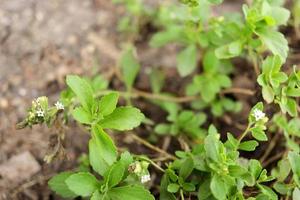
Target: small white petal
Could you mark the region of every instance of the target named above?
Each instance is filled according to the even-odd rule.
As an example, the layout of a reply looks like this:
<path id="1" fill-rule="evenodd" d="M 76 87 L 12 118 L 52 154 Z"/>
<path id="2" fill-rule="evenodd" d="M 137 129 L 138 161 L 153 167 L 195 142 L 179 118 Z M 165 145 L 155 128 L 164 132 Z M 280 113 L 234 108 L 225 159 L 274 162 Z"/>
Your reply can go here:
<path id="1" fill-rule="evenodd" d="M 59 110 L 63 110 L 64 109 L 64 105 L 60 102 L 58 100 L 55 104 L 55 105 L 58 111 Z"/>
<path id="2" fill-rule="evenodd" d="M 145 183 L 151 180 L 151 179 L 150 175 L 143 175 L 141 178 L 141 183 Z"/>
<path id="3" fill-rule="evenodd" d="M 36 115 L 39 117 L 44 117 L 44 111 L 40 109 L 41 110 L 37 110 L 36 113 Z"/>
<path id="4" fill-rule="evenodd" d="M 265 113 L 264 113 L 260 110 L 259 109 L 255 109 L 253 112 L 253 116 L 254 116 L 256 121 L 258 121 L 264 118 L 265 117 Z"/>

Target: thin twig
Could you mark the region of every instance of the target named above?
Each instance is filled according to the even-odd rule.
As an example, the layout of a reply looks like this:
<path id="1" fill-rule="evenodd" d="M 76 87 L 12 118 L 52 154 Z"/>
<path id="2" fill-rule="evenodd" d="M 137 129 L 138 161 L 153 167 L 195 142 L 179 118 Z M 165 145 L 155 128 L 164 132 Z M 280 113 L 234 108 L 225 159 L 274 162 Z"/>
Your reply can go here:
<path id="1" fill-rule="evenodd" d="M 237 88 L 227 88 L 229 89 L 224 89 L 222 92 L 221 90 L 221 94 L 242 94 L 252 96 L 255 94 L 255 91 L 249 90 L 251 89 Z"/>
<path id="2" fill-rule="evenodd" d="M 260 160 L 261 163 L 263 163 L 270 154 L 273 149 L 276 145 L 276 143 L 279 138 L 280 134 L 276 134 L 272 139 L 268 146 L 268 147 L 263 155 Z"/>
<path id="3" fill-rule="evenodd" d="M 131 91 L 133 92 L 119 91 L 118 92 L 121 97 L 128 98 L 136 99 L 137 98 L 143 98 L 147 99 L 164 101 L 178 103 L 185 103 L 200 99 L 200 97 L 198 96 L 186 96 L 178 97 L 168 96 L 161 94 L 156 94 L 138 90 L 135 89 Z M 239 88 L 231 88 L 221 91 L 222 94 L 227 94 L 231 93 L 248 95 L 251 96 L 255 94 L 255 92 L 251 90 L 247 89 Z M 103 90 L 98 92 L 95 96 L 97 97 L 111 93 L 114 90 Z"/>
<path id="4" fill-rule="evenodd" d="M 271 157 L 263 163 L 262 164 L 262 165 L 264 168 L 268 166 L 268 165 L 281 158 L 286 152 L 280 152 L 282 153 L 275 154 L 275 155 Z"/>
<path id="5" fill-rule="evenodd" d="M 135 134 L 131 134 L 132 138 L 140 143 L 153 150 L 159 153 L 163 154 L 173 160 L 176 160 L 176 157 L 161 149 L 153 145 L 147 141 L 141 138 Z"/>

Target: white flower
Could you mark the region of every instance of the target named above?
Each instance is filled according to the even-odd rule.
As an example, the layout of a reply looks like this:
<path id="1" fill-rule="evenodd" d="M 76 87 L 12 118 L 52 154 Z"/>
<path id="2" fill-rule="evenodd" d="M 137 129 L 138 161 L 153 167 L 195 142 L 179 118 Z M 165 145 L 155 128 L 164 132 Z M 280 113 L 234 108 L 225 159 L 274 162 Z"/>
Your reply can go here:
<path id="1" fill-rule="evenodd" d="M 40 109 L 36 111 L 36 115 L 39 117 L 44 117 L 44 111 Z"/>
<path id="2" fill-rule="evenodd" d="M 265 113 L 258 109 L 254 109 L 253 113 L 253 117 L 254 116 L 256 121 L 258 121 L 264 118 L 265 117 Z"/>
<path id="3" fill-rule="evenodd" d="M 57 101 L 55 104 L 55 105 L 58 111 L 59 110 L 64 110 L 64 106 L 61 102 Z"/>
<path id="4" fill-rule="evenodd" d="M 151 178 L 149 174 L 141 176 L 141 183 L 145 183 L 151 180 Z"/>

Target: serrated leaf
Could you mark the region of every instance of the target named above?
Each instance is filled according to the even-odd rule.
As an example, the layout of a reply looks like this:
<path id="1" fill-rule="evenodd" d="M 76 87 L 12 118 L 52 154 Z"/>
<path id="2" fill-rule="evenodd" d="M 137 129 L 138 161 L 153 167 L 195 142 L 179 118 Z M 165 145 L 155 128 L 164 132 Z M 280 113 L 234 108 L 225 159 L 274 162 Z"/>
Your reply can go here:
<path id="1" fill-rule="evenodd" d="M 68 75 L 66 79 L 66 82 L 67 84 L 76 95 L 85 110 L 90 111 L 94 104 L 93 91 L 93 90 L 90 84 L 85 80 L 76 75 Z"/>
<path id="2" fill-rule="evenodd" d="M 140 186 L 135 185 L 131 185 L 129 186 L 117 187 L 110 189 L 107 193 L 107 194 L 111 199 L 116 200 L 140 200 L 141 198 L 144 200 L 154 200 L 154 198 L 149 191 L 144 188 Z"/>
<path id="3" fill-rule="evenodd" d="M 70 190 L 65 182 L 66 179 L 70 177 L 73 173 L 71 172 L 63 172 L 54 176 L 49 180 L 48 184 L 51 189 L 52 190 L 56 193 L 63 197 L 64 198 L 74 198 L 77 196 L 74 192 Z"/>
<path id="4" fill-rule="evenodd" d="M 119 107 L 114 110 L 111 114 L 106 116 L 104 119 L 99 121 L 99 125 L 103 128 L 113 129 L 122 131 L 126 130 L 130 130 L 140 125 L 142 121 L 144 118 L 144 116 L 139 109 L 133 107 L 127 106 L 125 107 Z"/>
<path id="5" fill-rule="evenodd" d="M 89 157 L 90 163 L 93 169 L 101 175 L 103 176 L 105 173 L 109 168 L 116 160 L 117 156 L 117 150 L 113 142 L 109 136 L 102 130 L 102 128 L 95 124 L 92 128 L 92 137 L 89 142 Z"/>
<path id="6" fill-rule="evenodd" d="M 87 172 L 79 172 L 68 177 L 65 181 L 69 189 L 75 193 L 76 194 L 83 197 L 91 196 L 94 192 L 99 187 L 99 183 L 97 179 L 91 174 Z"/>

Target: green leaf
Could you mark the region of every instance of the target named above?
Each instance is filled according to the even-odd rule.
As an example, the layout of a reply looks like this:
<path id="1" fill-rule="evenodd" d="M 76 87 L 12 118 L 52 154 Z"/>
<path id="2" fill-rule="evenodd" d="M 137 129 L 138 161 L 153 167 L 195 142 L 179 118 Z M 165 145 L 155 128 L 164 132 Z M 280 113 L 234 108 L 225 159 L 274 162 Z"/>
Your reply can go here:
<path id="1" fill-rule="evenodd" d="M 255 180 L 258 179 L 258 178 L 260 175 L 263 168 L 262 167 L 259 161 L 254 159 L 251 159 L 249 162 L 249 170 L 251 174 L 255 179 Z"/>
<path id="2" fill-rule="evenodd" d="M 144 188 L 140 186 L 134 185 L 129 185 L 131 186 L 126 186 L 113 188 L 108 191 L 108 193 L 107 193 L 110 198 L 114 200 L 141 200 L 141 198 L 144 200 L 154 200 L 154 198 L 149 191 Z"/>
<path id="3" fill-rule="evenodd" d="M 253 140 L 249 140 L 251 141 L 242 142 L 239 146 L 239 149 L 245 151 L 254 151 L 258 145 L 259 145 L 257 141 Z"/>
<path id="4" fill-rule="evenodd" d="M 169 124 L 161 123 L 162 124 L 158 124 L 155 128 L 154 130 L 157 134 L 161 135 L 164 135 L 170 133 L 170 128 L 171 128 Z"/>
<path id="5" fill-rule="evenodd" d="M 109 188 L 111 188 L 119 184 L 122 179 L 125 172 L 125 167 L 123 163 L 119 161 L 119 162 L 114 163 L 110 168 L 106 177 L 105 178 L 105 182 Z"/>
<path id="6" fill-rule="evenodd" d="M 223 2 L 223 0 L 208 0 L 209 2 L 215 4 L 219 4 Z"/>
<path id="7" fill-rule="evenodd" d="M 106 116 L 104 119 L 99 121 L 99 125 L 103 128 L 113 129 L 122 131 L 126 130 L 130 130 L 140 125 L 142 121 L 144 118 L 144 116 L 139 109 L 128 106 L 124 107 L 119 107 L 114 110 L 111 114 Z"/>
<path id="8" fill-rule="evenodd" d="M 109 197 L 108 198 L 106 194 L 103 194 L 105 195 L 100 194 L 99 190 L 96 190 L 92 195 L 90 200 L 110 200 Z"/>
<path id="9" fill-rule="evenodd" d="M 192 73 L 195 69 L 197 65 L 197 49 L 195 45 L 190 45 L 182 51 L 177 55 L 177 68 L 179 72 L 179 74 L 183 77 L 188 75 Z"/>
<path id="10" fill-rule="evenodd" d="M 263 86 L 262 89 L 262 93 L 264 100 L 268 103 L 272 103 L 274 99 L 274 95 L 275 97 L 273 89 L 268 85 L 267 86 Z"/>
<path id="11" fill-rule="evenodd" d="M 93 90 L 90 84 L 85 80 L 76 75 L 68 75 L 66 81 L 67 84 L 76 95 L 83 107 L 86 111 L 90 111 L 94 104 L 93 91 Z"/>
<path id="12" fill-rule="evenodd" d="M 52 190 L 64 198 L 75 198 L 77 195 L 69 189 L 66 183 L 65 182 L 66 179 L 70 177 L 73 173 L 71 172 L 63 172 L 54 176 L 49 180 L 48 184 L 51 189 Z"/>
<path id="13" fill-rule="evenodd" d="M 123 52 L 120 63 L 121 68 L 124 81 L 127 89 L 129 90 L 131 89 L 140 69 L 140 65 L 134 55 L 135 49 L 131 47 L 130 47 Z"/>
<path id="14" fill-rule="evenodd" d="M 268 196 L 270 200 L 277 200 L 278 198 L 275 192 L 270 188 L 264 185 L 260 185 L 260 183 L 258 186 L 262 193 Z"/>
<path id="15" fill-rule="evenodd" d="M 206 152 L 207 157 L 211 159 L 216 162 L 220 162 L 221 160 L 221 156 L 219 152 L 220 147 L 219 135 L 217 133 L 213 133 L 209 132 L 209 134 L 205 139 L 204 143 L 204 147 Z"/>
<path id="16" fill-rule="evenodd" d="M 208 199 L 212 195 L 210 187 L 210 180 L 208 179 L 204 179 L 204 182 L 199 186 L 198 195 L 197 194 L 198 200 L 204 200 Z"/>
<path id="17" fill-rule="evenodd" d="M 248 171 L 243 167 L 238 165 L 231 165 L 229 166 L 228 167 L 229 173 L 231 176 L 239 178 L 240 177 Z"/>
<path id="18" fill-rule="evenodd" d="M 76 194 L 83 197 L 91 196 L 94 192 L 99 187 L 99 183 L 97 179 L 91 174 L 87 172 L 79 172 L 68 177 L 65 181 L 70 190 L 74 192 Z"/>
<path id="19" fill-rule="evenodd" d="M 293 192 L 293 200 L 300 200 L 300 189 L 299 188 L 295 188 Z"/>
<path id="20" fill-rule="evenodd" d="M 91 114 L 85 110 L 81 105 L 80 107 L 76 107 L 72 112 L 72 115 L 75 120 L 83 124 L 91 124 L 93 120 Z"/>
<path id="21" fill-rule="evenodd" d="M 168 192 L 173 193 L 179 192 L 178 191 L 180 187 L 178 184 L 172 183 L 170 184 L 169 184 L 167 188 Z"/>
<path id="22" fill-rule="evenodd" d="M 203 58 L 203 67 L 204 71 L 210 74 L 212 74 L 216 72 L 217 72 L 218 68 L 220 64 L 220 63 L 219 59 L 218 59 L 213 51 L 209 51 L 207 52 L 206 52 Z"/>
<path id="23" fill-rule="evenodd" d="M 288 159 L 290 163 L 292 170 L 294 174 L 294 175 L 298 176 L 299 179 L 300 177 L 300 155 L 298 153 L 294 152 L 289 152 L 288 155 Z"/>
<path id="24" fill-rule="evenodd" d="M 232 42 L 228 44 L 217 48 L 215 51 L 216 56 L 220 59 L 227 59 L 232 58 L 238 56 L 242 53 L 242 45 L 243 45 L 241 41 L 239 40 Z"/>
<path id="25" fill-rule="evenodd" d="M 117 150 L 113 142 L 109 136 L 97 125 L 92 126 L 92 137 L 89 142 L 89 157 L 90 163 L 93 169 L 101 175 L 103 176 L 105 173 L 109 168 L 116 160 L 117 156 Z"/>
<path id="26" fill-rule="evenodd" d="M 251 128 L 251 132 L 253 137 L 259 141 L 267 141 L 268 139 L 265 133 L 262 129 L 258 127 L 253 127 L 255 128 Z"/>
<path id="27" fill-rule="evenodd" d="M 170 183 L 169 179 L 167 175 L 167 173 L 165 173 L 162 178 L 161 180 L 160 187 L 160 193 L 159 200 L 176 200 L 176 197 L 171 193 L 167 191 L 167 188 Z"/>
<path id="28" fill-rule="evenodd" d="M 180 36 L 182 31 L 182 27 L 180 26 L 172 26 L 168 28 L 168 30 L 155 33 L 152 37 L 150 41 L 150 46 L 153 47 L 160 47 L 166 45 L 166 44 L 176 40 L 181 37 Z"/>
<path id="29" fill-rule="evenodd" d="M 263 42 L 269 49 L 274 55 L 279 55 L 282 61 L 285 61 L 287 57 L 289 48 L 288 47 L 288 43 L 283 34 L 281 34 L 281 33 L 271 29 L 263 29 L 259 31 L 258 34 Z"/>
<path id="30" fill-rule="evenodd" d="M 185 158 L 179 171 L 179 176 L 183 178 L 185 180 L 192 172 L 194 168 L 194 163 L 192 158 L 190 157 L 186 157 L 188 158 Z"/>
<path id="31" fill-rule="evenodd" d="M 113 92 L 111 93 L 106 95 L 101 98 L 99 102 L 99 109 L 100 113 L 104 116 L 106 116 L 112 113 L 116 108 L 118 102 L 119 94 L 117 92 Z"/>
<path id="32" fill-rule="evenodd" d="M 222 178 L 222 177 L 216 174 L 214 174 L 211 180 L 210 187 L 210 189 L 214 197 L 219 200 L 223 200 L 227 199 L 226 196 L 227 192 L 227 188 L 226 184 Z"/>
<path id="33" fill-rule="evenodd" d="M 192 192 L 195 191 L 196 188 L 194 184 L 192 183 L 183 183 L 182 187 L 183 189 L 184 190 L 188 192 Z"/>
<path id="34" fill-rule="evenodd" d="M 297 104 L 295 100 L 290 98 L 288 98 L 285 107 L 286 105 L 286 108 L 288 112 L 291 116 L 296 117 L 298 115 L 297 108 Z"/>

